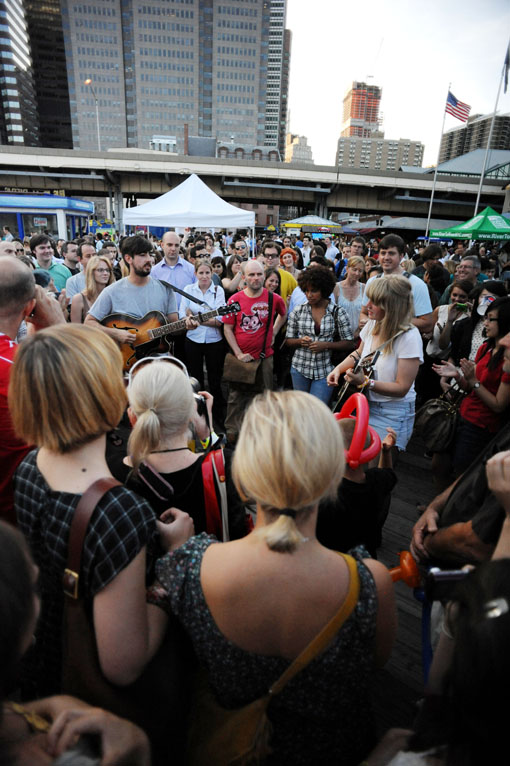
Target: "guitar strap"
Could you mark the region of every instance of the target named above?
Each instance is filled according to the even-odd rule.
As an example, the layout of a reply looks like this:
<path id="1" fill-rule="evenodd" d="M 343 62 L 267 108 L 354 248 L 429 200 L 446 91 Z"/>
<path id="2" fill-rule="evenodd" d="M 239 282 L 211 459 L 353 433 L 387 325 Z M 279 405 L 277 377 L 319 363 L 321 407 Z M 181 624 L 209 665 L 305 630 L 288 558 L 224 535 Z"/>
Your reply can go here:
<path id="1" fill-rule="evenodd" d="M 187 298 L 189 300 L 202 306 L 207 304 L 203 301 L 187 293 L 181 289 L 177 287 L 170 284 L 163 280 L 156 280 L 159 282 L 166 288 L 176 292 Z"/>

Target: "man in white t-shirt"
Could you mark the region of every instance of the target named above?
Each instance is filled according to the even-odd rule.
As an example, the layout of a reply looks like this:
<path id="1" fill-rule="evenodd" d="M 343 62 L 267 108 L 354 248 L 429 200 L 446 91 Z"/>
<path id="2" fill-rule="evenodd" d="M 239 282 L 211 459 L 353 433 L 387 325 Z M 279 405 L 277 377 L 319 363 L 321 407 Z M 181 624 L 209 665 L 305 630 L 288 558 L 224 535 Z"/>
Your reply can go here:
<path id="1" fill-rule="evenodd" d="M 336 256 L 339 252 L 338 248 L 334 245 L 331 237 L 327 236 L 324 239 L 324 243 L 326 247 L 325 257 L 329 260 L 334 261 Z"/>
<path id="2" fill-rule="evenodd" d="M 427 286 L 421 279 L 405 272 L 400 263 L 403 257 L 405 248 L 404 240 L 399 235 L 388 234 L 381 241 L 379 248 L 379 265 L 383 268 L 383 276 L 400 275 L 406 275 L 410 281 L 413 295 L 414 309 L 414 315 L 413 323 L 421 333 L 431 332 L 433 325 L 433 319 L 431 302 Z M 366 306 L 368 299 L 365 291 L 360 318 L 360 326 L 364 326 L 368 318 Z M 367 285 L 371 283 L 373 279 L 377 279 L 378 275 L 368 280 Z"/>

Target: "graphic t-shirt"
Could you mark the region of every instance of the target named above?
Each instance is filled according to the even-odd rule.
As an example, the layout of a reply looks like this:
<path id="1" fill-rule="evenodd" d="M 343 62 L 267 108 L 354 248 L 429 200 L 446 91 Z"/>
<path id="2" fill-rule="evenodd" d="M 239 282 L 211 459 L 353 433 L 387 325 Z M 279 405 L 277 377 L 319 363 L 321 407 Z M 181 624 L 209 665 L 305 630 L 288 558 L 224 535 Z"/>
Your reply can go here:
<path id="1" fill-rule="evenodd" d="M 237 293 L 229 299 L 228 303 L 238 302 L 242 310 L 237 314 L 223 317 L 224 324 L 233 325 L 235 338 L 242 352 L 251 354 L 254 359 L 258 359 L 261 353 L 268 316 L 268 291 L 264 288 L 260 296 L 253 298 L 248 297 L 243 290 Z M 273 325 L 276 313 L 284 317 L 286 311 L 285 303 L 279 295 L 273 293 L 273 307 L 271 319 L 271 326 Z M 272 336 L 272 327 L 270 327 L 267 336 L 265 355 L 270 356 L 274 353 L 271 346 Z"/>

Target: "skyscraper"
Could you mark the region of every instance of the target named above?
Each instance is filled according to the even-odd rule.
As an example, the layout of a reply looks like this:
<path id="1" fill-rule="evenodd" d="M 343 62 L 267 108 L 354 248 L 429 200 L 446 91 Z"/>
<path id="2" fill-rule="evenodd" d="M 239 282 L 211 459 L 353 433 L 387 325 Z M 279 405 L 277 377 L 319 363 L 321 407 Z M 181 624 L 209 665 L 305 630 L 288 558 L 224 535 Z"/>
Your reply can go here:
<path id="1" fill-rule="evenodd" d="M 289 37 L 284 62 L 286 0 L 147 0 L 146 5 L 134 0 L 91 0 L 83 4 L 68 0 L 61 0 L 74 147 L 95 150 L 98 146 L 96 99 L 99 117 L 100 147 L 133 147 L 148 148 L 154 135 L 176 139 L 177 151 L 183 151 L 185 124 L 190 135 L 212 137 L 221 141 L 234 140 L 240 143 L 283 148 L 287 115 Z"/>
<path id="2" fill-rule="evenodd" d="M 0 142 L 4 144 L 35 146 L 40 145 L 39 126 L 35 93 L 35 88 L 27 22 L 23 0 L 0 0 Z"/>
<path id="3" fill-rule="evenodd" d="M 33 75 L 39 127 L 39 140 L 41 146 L 56 148 L 73 148 L 70 107 L 63 32 L 60 5 L 60 0 L 24 0 L 33 67 Z"/>
<path id="4" fill-rule="evenodd" d="M 364 138 L 381 137 L 380 129 L 379 110 L 382 93 L 382 88 L 362 82 L 354 81 L 351 88 L 347 92 L 343 101 L 343 121 L 341 133 L 342 137 L 358 136 Z"/>

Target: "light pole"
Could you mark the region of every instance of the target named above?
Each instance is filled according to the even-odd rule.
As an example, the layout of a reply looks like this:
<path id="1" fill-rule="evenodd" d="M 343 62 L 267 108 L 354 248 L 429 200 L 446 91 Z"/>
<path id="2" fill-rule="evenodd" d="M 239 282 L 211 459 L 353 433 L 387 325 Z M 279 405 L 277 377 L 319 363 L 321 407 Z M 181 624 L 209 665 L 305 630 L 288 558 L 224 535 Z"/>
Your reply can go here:
<path id="1" fill-rule="evenodd" d="M 96 118 L 97 135 L 98 151 L 101 151 L 100 131 L 99 122 L 99 116 L 98 101 L 97 96 L 93 87 L 91 78 L 89 78 L 84 81 L 84 84 L 89 86 L 91 90 L 94 100 L 95 100 Z"/>

